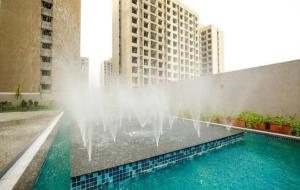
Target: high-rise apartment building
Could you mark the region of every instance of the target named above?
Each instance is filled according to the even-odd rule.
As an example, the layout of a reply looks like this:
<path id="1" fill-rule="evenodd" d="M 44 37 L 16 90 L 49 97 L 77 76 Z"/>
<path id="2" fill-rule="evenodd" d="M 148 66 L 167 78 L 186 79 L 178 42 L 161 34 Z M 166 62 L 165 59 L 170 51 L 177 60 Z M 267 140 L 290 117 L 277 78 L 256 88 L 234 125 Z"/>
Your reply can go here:
<path id="1" fill-rule="evenodd" d="M 113 0 L 113 74 L 121 76 L 131 87 L 142 86 L 150 84 L 165 83 L 185 79 L 191 79 L 200 76 L 202 71 L 201 60 L 201 36 L 199 31 L 200 25 L 198 14 L 184 5 L 178 0 Z"/>
<path id="2" fill-rule="evenodd" d="M 199 37 L 199 21 L 197 13 L 182 4 L 177 0 L 113 0 L 113 72 L 116 76 L 119 74 L 126 79 L 130 86 L 143 86 L 149 84 L 164 83 L 184 79 L 188 79 L 196 77 L 200 75 L 200 60 L 199 56 L 200 52 Z"/>
<path id="3" fill-rule="evenodd" d="M 81 0 L 16 0 L 1 0 L 0 15 L 0 92 L 14 92 L 17 86 L 20 85 L 23 92 L 38 92 L 40 88 L 45 93 L 60 91 L 63 87 L 64 78 L 68 78 L 65 73 L 71 73 L 80 67 L 80 14 Z"/>
<path id="4" fill-rule="evenodd" d="M 112 82 L 113 79 L 112 74 L 112 59 L 108 59 L 110 60 L 105 60 L 104 62 L 100 64 L 100 86 L 107 87 L 109 87 Z"/>
<path id="5" fill-rule="evenodd" d="M 81 57 L 80 60 L 81 58 L 81 74 L 82 80 L 81 78 L 83 85 L 86 85 L 87 86 L 89 82 L 89 58 L 85 57 Z"/>
<path id="6" fill-rule="evenodd" d="M 224 57 L 223 36 L 223 32 L 219 29 L 213 26 L 214 25 L 210 25 L 205 27 L 201 27 L 199 32 L 200 36 L 201 44 L 201 53 L 200 57 L 201 63 L 201 73 L 204 74 L 214 74 L 224 72 Z"/>

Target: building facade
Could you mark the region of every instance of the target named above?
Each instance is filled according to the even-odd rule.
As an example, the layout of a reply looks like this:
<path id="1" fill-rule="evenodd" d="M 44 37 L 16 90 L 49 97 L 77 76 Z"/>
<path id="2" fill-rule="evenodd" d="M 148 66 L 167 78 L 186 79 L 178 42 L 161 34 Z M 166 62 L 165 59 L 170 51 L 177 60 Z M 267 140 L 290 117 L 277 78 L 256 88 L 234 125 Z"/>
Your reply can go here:
<path id="1" fill-rule="evenodd" d="M 208 74 L 215 74 L 219 73 L 224 72 L 224 59 L 223 32 L 219 29 L 212 25 L 210 25 L 205 27 L 201 27 L 199 30 L 201 45 L 201 53 L 200 57 L 201 63 L 201 72 L 203 75 Z"/>
<path id="2" fill-rule="evenodd" d="M 57 92 L 63 88 L 64 79 L 67 78 L 66 73 L 71 71 L 74 72 L 80 67 L 80 25 L 80 0 L 33 0 L 29 1 L 17 0 L 2 0 L 0 11 L 0 77 L 0 92 L 14 92 L 17 86 L 20 85 L 22 92 L 31 93 L 42 91 L 46 93 Z"/>
<path id="3" fill-rule="evenodd" d="M 81 57 L 81 75 L 82 79 L 81 80 L 83 85 L 87 86 L 89 82 L 89 58 L 85 57 Z"/>
<path id="4" fill-rule="evenodd" d="M 100 64 L 100 86 L 105 87 L 109 87 L 112 82 L 113 78 L 112 73 L 112 59 L 108 59 L 110 60 L 105 60 L 104 62 Z"/>
<path id="5" fill-rule="evenodd" d="M 201 45 L 199 27 L 200 29 L 198 14 L 184 5 L 178 0 L 113 0 L 113 57 L 112 61 L 113 69 L 113 75 L 119 75 L 132 87 L 142 86 L 150 84 L 166 83 L 179 80 L 188 79 L 192 79 L 201 75 L 202 70 L 200 57 L 201 53 Z"/>

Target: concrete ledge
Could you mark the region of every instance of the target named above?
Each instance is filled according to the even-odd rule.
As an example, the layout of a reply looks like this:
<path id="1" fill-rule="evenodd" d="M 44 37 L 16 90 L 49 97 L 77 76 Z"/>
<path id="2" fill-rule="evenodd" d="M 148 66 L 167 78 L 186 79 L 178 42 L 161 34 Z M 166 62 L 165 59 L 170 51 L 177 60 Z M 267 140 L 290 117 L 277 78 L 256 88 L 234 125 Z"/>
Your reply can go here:
<path id="1" fill-rule="evenodd" d="M 14 164 L 4 175 L 0 180 L 0 189 L 10 190 L 13 189 L 21 177 L 28 166 L 32 161 L 35 156 L 47 139 L 49 135 L 57 125 L 63 114 L 64 113 L 60 113 L 49 125 L 43 132 L 31 145 L 23 154 Z"/>
<path id="2" fill-rule="evenodd" d="M 177 118 L 180 119 L 190 121 L 197 121 L 202 123 L 209 124 L 217 126 L 219 126 L 227 128 L 239 129 L 239 130 L 251 132 L 261 134 L 273 136 L 284 138 L 295 140 L 299 141 L 300 143 L 300 137 L 288 135 L 276 133 L 274 133 L 266 131 L 262 131 L 253 129 L 237 127 L 235 126 L 222 124 L 210 122 L 202 121 L 195 120 L 186 118 Z"/>

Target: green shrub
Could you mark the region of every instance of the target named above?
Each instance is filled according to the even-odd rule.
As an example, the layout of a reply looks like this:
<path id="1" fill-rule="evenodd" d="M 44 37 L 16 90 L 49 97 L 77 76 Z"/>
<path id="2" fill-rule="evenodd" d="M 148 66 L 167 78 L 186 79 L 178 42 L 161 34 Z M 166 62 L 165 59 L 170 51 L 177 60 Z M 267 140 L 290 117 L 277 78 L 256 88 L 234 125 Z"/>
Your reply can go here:
<path id="1" fill-rule="evenodd" d="M 31 99 L 28 101 L 28 104 L 31 108 L 33 105 L 33 101 Z"/>
<path id="2" fill-rule="evenodd" d="M 296 135 L 296 136 L 300 136 L 300 121 L 296 119 L 292 118 L 291 117 L 288 121 L 288 123 L 292 128 L 292 133 Z"/>
<path id="3" fill-rule="evenodd" d="M 236 119 L 245 121 L 246 123 L 246 127 L 251 128 L 256 125 L 260 123 L 264 123 L 265 121 L 264 117 L 262 115 L 252 112 L 243 112 L 236 116 Z"/>
<path id="4" fill-rule="evenodd" d="M 39 105 L 38 101 L 34 101 L 34 107 L 38 107 L 38 103 Z"/>
<path id="5" fill-rule="evenodd" d="M 24 100 L 22 100 L 21 105 L 22 109 L 23 108 L 27 107 L 27 102 Z"/>
<path id="6" fill-rule="evenodd" d="M 265 118 L 265 121 L 271 124 L 274 124 L 282 126 L 283 125 L 289 125 L 289 120 L 281 116 L 271 116 L 267 115 Z"/>

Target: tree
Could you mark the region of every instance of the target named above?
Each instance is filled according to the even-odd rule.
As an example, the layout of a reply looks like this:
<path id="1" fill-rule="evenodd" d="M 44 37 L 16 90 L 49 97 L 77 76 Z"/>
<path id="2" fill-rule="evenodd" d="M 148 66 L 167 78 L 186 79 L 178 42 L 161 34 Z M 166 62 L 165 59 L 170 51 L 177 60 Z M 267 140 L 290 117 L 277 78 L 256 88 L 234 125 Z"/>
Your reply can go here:
<path id="1" fill-rule="evenodd" d="M 18 103 L 21 96 L 21 89 L 20 84 L 19 84 L 16 89 L 15 91 L 15 95 L 17 100 L 17 107 L 19 103 Z"/>
<path id="2" fill-rule="evenodd" d="M 41 84 L 38 89 L 38 90 L 40 97 L 40 103 L 42 103 L 43 96 L 42 92 L 43 93 L 41 86 Z"/>

